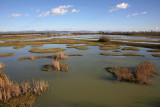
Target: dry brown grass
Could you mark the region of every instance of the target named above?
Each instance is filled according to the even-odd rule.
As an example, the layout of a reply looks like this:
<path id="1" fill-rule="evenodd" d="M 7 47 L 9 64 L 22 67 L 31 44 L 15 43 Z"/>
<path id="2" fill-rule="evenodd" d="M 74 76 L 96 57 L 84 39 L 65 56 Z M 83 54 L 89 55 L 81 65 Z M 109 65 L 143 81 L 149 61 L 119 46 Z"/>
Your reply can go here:
<path id="1" fill-rule="evenodd" d="M 7 53 L 3 54 L 0 54 L 0 57 L 13 56 L 15 54 L 13 53 Z"/>
<path id="2" fill-rule="evenodd" d="M 1 72 L 0 75 L 0 102 L 3 103 L 9 102 L 11 98 L 12 101 L 14 98 L 18 98 L 19 97 L 24 96 L 24 97 L 29 94 L 32 95 L 39 95 L 46 91 L 48 88 L 48 83 L 46 81 L 42 80 L 38 81 L 34 81 L 30 83 L 31 82 L 21 82 L 20 85 L 17 83 L 9 80 L 7 76 Z M 22 103 L 26 104 L 25 102 Z M 19 100 L 21 100 L 20 98 Z M 1 107 L 1 104 L 0 105 Z"/>
<path id="3" fill-rule="evenodd" d="M 58 60 L 52 60 L 52 62 L 54 70 L 56 70 L 60 71 L 60 64 Z"/>
<path id="4" fill-rule="evenodd" d="M 49 86 L 47 81 L 41 80 L 39 81 L 33 81 L 33 89 L 32 89 L 34 94 L 39 95 L 40 95 L 48 89 L 48 85 Z"/>
<path id="5" fill-rule="evenodd" d="M 30 57 L 31 60 L 34 60 L 35 58 L 32 54 Z"/>
<path id="6" fill-rule="evenodd" d="M 107 36 L 100 36 L 99 38 L 99 42 L 110 42 L 110 38 Z"/>
<path id="7" fill-rule="evenodd" d="M 117 81 L 122 81 L 122 80 L 134 82 L 141 84 L 150 84 L 151 80 L 150 82 L 150 76 L 152 76 L 156 74 L 157 74 L 158 71 L 155 68 L 152 63 L 148 62 L 145 62 L 141 63 L 136 66 L 135 67 L 134 71 L 131 71 L 130 69 L 122 67 L 116 66 L 112 67 L 108 67 L 107 70 L 114 75 L 117 79 Z"/>
<path id="8" fill-rule="evenodd" d="M 141 84 L 149 84 L 150 82 L 149 77 L 154 75 L 157 74 L 158 71 L 156 70 L 152 63 L 148 62 L 145 62 L 141 63 L 139 65 L 135 66 L 135 77 L 137 82 Z"/>
<path id="9" fill-rule="evenodd" d="M 133 81 L 134 79 L 132 72 L 132 71 L 126 68 L 118 66 L 113 66 L 115 67 L 108 67 L 107 70 L 111 73 L 116 77 L 117 77 L 117 81 L 119 81 L 117 82 L 125 80 L 126 81 Z"/>
<path id="10" fill-rule="evenodd" d="M 0 69 L 3 69 L 5 66 L 1 61 L 0 64 Z"/>
<path id="11" fill-rule="evenodd" d="M 63 60 L 68 58 L 68 55 L 65 54 L 61 52 L 59 53 L 57 53 L 51 57 L 57 60 L 59 59 Z"/>

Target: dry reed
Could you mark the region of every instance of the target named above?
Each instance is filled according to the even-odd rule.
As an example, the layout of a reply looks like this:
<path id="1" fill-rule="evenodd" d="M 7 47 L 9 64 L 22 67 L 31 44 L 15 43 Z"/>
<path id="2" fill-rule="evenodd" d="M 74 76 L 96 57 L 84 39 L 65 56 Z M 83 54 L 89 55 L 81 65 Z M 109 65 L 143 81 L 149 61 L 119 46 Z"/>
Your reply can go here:
<path id="1" fill-rule="evenodd" d="M 68 55 L 65 54 L 61 52 L 59 53 L 57 53 L 51 57 L 57 60 L 59 59 L 63 60 L 68 58 Z"/>
<path id="2" fill-rule="evenodd" d="M 38 81 L 33 81 L 30 85 L 30 82 L 21 82 L 20 85 L 18 83 L 14 82 L 13 82 L 10 80 L 9 80 L 7 76 L 1 72 L 0 75 L 0 102 L 3 103 L 7 102 L 11 99 L 27 95 L 28 94 L 35 95 L 39 95 L 46 91 L 48 88 L 48 83 L 46 81 L 42 80 Z"/>
<path id="3" fill-rule="evenodd" d="M 152 63 L 148 62 L 144 62 L 142 63 L 138 64 L 140 65 L 135 66 L 135 77 L 137 82 L 141 84 L 149 84 L 150 83 L 149 76 L 153 76 L 153 75 L 157 74 L 158 71 L 156 70 Z"/>
<path id="4" fill-rule="evenodd" d="M 60 71 L 60 64 L 58 60 L 52 60 L 53 68 L 56 70 Z"/>

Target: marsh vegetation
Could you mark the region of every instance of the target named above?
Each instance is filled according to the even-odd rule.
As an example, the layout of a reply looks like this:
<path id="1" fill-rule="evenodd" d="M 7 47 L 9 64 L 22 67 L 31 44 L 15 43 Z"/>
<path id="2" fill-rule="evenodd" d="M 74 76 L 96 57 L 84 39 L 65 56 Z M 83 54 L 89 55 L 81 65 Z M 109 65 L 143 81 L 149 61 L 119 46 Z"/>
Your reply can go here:
<path id="1" fill-rule="evenodd" d="M 147 94 L 148 98 L 156 96 L 160 89 L 159 86 L 159 76 L 155 76 L 153 75 L 158 74 L 159 68 L 159 44 L 139 43 L 131 43 L 134 42 L 150 42 L 147 40 L 126 40 L 129 42 L 124 42 L 124 40 L 116 40 L 113 38 L 102 34 L 98 35 L 96 39 L 86 39 L 86 37 L 93 35 L 81 35 L 82 39 L 76 39 L 76 36 L 70 38 L 69 36 L 73 36 L 75 34 L 72 34 L 65 38 L 53 38 L 22 41 L 23 40 L 0 42 L 1 51 L 4 53 L 10 53 L 12 52 L 16 54 L 11 57 L 2 57 L 1 61 L 5 63 L 7 67 L 2 74 L 3 79 L 1 78 L 2 83 L 4 84 L 4 78 L 8 79 L 8 84 L 4 86 L 6 90 L 2 92 L 6 92 L 1 99 L 1 105 L 7 105 L 13 104 L 17 106 L 26 106 L 36 104 L 33 106 L 38 106 L 42 107 L 47 105 L 52 106 L 76 106 L 85 102 L 90 102 L 94 105 L 102 106 L 103 103 L 105 107 L 106 106 L 115 106 L 115 101 L 117 105 L 123 106 L 125 105 L 121 103 L 124 101 L 129 104 L 135 104 L 135 97 L 139 99 L 143 98 Z M 41 95 L 48 90 L 48 85 L 50 85 L 51 89 L 48 95 L 45 95 L 38 99 L 37 96 Z M 107 66 L 107 70 L 114 75 L 114 78 L 103 69 Z M 4 69 L 5 65 L 1 63 L 0 65 L 0 69 Z M 120 82 L 119 84 L 114 84 L 113 81 L 115 79 Z M 32 78 L 39 81 L 35 81 L 29 80 Z M 15 94 L 14 94 L 12 89 L 17 90 Z M 39 53 L 43 53 L 43 55 L 39 57 Z M 148 84 L 148 86 L 142 85 L 138 84 Z M 87 107 L 92 105 L 87 103 Z M 159 43 L 159 41 L 155 41 L 155 43 Z M 31 48 L 33 47 L 41 47 L 39 48 Z M 158 56 L 154 58 L 152 55 Z M 144 61 L 151 61 L 149 62 L 142 62 Z M 44 86 L 46 88 L 40 88 Z M 49 83 L 45 81 L 46 79 Z M 130 98 L 130 101 L 127 99 Z M 35 34 L 38 36 L 42 36 Z M 153 62 L 155 66 L 152 64 Z M 153 53 L 150 52 L 157 52 Z M 131 57 L 124 57 L 129 56 Z M 25 81 L 27 82 L 20 82 Z"/>

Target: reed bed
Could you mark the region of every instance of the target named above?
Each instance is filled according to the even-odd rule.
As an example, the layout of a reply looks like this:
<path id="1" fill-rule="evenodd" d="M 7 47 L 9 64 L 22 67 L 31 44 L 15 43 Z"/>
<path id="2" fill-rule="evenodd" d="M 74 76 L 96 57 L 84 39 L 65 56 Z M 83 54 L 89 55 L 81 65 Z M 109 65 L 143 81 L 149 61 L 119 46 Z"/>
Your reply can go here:
<path id="1" fill-rule="evenodd" d="M 114 75 L 117 79 L 117 81 L 126 81 L 135 82 L 141 84 L 150 84 L 151 82 L 150 77 L 153 76 L 158 73 L 158 72 L 152 63 L 148 62 L 143 62 L 135 66 L 134 70 L 131 70 L 127 68 L 118 66 L 111 67 L 107 67 L 107 70 Z"/>
<path id="2" fill-rule="evenodd" d="M 9 80 L 7 76 L 1 72 L 0 75 L 0 101 L 1 103 L 5 103 L 9 101 L 11 100 L 9 99 L 13 99 L 19 97 L 29 95 L 27 94 L 34 95 L 39 95 L 46 91 L 47 90 L 49 86 L 47 82 L 43 80 L 38 81 L 26 82 L 22 82 L 19 84 L 10 80 Z M 20 98 L 19 100 L 21 100 Z"/>

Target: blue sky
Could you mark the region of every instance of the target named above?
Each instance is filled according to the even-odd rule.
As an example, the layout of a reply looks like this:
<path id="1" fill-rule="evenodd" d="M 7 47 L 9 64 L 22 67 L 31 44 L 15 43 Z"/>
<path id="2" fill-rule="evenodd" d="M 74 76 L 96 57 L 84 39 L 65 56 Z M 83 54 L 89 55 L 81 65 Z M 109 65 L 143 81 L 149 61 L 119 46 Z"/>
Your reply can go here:
<path id="1" fill-rule="evenodd" d="M 57 31 L 67 30 L 72 31 L 81 30 L 102 31 L 100 30 L 123 31 L 145 31 L 145 30 L 149 31 L 151 30 L 160 31 L 160 0 L 0 0 L 0 31 L 24 31 L 33 30 L 37 31 L 50 30 L 59 30 Z"/>

